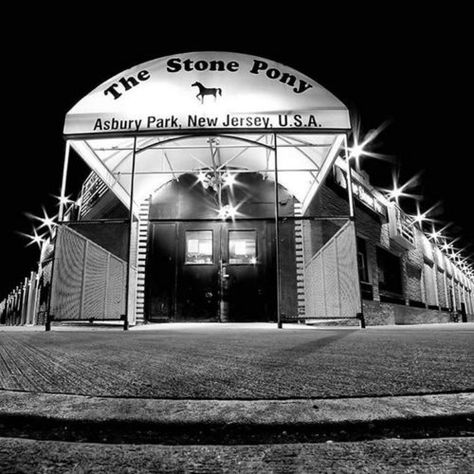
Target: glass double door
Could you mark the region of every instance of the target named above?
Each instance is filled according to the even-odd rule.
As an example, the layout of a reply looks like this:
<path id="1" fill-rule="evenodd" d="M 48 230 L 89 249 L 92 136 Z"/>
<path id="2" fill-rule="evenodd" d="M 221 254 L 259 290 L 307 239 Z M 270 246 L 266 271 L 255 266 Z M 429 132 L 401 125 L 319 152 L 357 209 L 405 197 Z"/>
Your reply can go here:
<path id="1" fill-rule="evenodd" d="M 247 220 L 249 221 L 221 222 L 193 221 L 169 223 L 153 223 L 151 227 L 146 287 L 147 291 L 147 307 L 148 319 L 152 321 L 157 319 L 197 321 L 267 321 L 273 319 L 276 296 L 274 256 L 274 222 L 263 220 Z"/>

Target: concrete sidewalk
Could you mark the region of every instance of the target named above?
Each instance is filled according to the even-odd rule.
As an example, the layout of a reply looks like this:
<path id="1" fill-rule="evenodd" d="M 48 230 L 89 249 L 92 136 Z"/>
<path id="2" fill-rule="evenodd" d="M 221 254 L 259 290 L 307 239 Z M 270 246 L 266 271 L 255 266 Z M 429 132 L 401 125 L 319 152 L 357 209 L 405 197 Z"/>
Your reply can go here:
<path id="1" fill-rule="evenodd" d="M 344 423 L 375 422 L 387 420 L 405 420 L 451 416 L 462 417 L 474 416 L 474 393 L 444 394 L 416 396 L 381 397 L 293 400 L 165 400 L 153 399 L 93 397 L 69 395 L 0 391 L 0 419 L 5 416 L 36 417 L 61 421 L 126 422 L 166 425 L 175 424 L 187 425 L 192 424 L 215 425 L 242 424 L 255 426 L 278 425 L 331 424 Z"/>
<path id="2" fill-rule="evenodd" d="M 28 393 L 4 391 L 0 393 L 0 447 L 4 438 L 27 438 L 42 441 L 66 441 L 70 443 L 99 443 L 125 445 L 210 446 L 320 444 L 330 442 L 365 442 L 388 439 L 431 439 L 456 437 L 467 438 L 474 436 L 474 393 L 396 397 L 358 398 L 354 399 L 268 400 L 243 401 L 239 400 L 156 400 L 132 398 L 128 399 Z"/>
<path id="3" fill-rule="evenodd" d="M 265 474 L 286 473 L 316 474 L 365 473 L 473 473 L 474 454 L 472 439 L 466 438 L 420 439 L 413 440 L 389 439 L 359 442 L 303 444 L 251 445 L 225 446 L 219 445 L 197 446 L 134 445 L 60 442 L 56 441 L 38 441 L 23 439 L 0 438 L 0 473 L 80 473 L 149 474 L 162 472 L 183 474 L 208 473 L 216 474 L 253 473 Z"/>

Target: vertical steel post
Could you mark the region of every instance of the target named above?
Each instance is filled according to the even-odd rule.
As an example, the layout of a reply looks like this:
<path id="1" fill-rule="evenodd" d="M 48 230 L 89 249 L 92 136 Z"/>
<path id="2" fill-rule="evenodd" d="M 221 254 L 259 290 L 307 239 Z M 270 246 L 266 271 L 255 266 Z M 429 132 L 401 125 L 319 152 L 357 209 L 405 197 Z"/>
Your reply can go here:
<path id="1" fill-rule="evenodd" d="M 347 136 L 345 136 L 344 141 L 345 152 L 347 167 L 347 180 L 348 184 L 347 186 L 348 190 L 349 210 L 349 214 L 352 220 L 355 220 L 355 215 L 353 198 L 352 175 L 352 170 L 350 162 L 350 155 L 348 150 L 347 141 Z"/>
<path id="2" fill-rule="evenodd" d="M 54 317 L 51 313 L 51 302 L 53 294 L 53 289 L 55 285 L 54 275 L 55 273 L 55 268 L 57 260 L 56 258 L 57 254 L 57 248 L 59 237 L 59 235 L 62 231 L 62 227 L 57 225 L 56 229 L 51 237 L 51 241 L 53 245 L 51 274 L 50 279 L 49 293 L 47 296 L 47 309 L 45 319 L 45 331 L 51 331 L 51 323 Z"/>
<path id="3" fill-rule="evenodd" d="M 108 298 L 109 286 L 110 264 L 110 253 L 107 253 L 106 274 L 105 284 L 104 295 L 103 317 L 103 319 L 108 319 Z"/>
<path id="4" fill-rule="evenodd" d="M 51 323 L 53 315 L 51 315 L 51 302 L 53 287 L 54 270 L 56 258 L 57 244 L 57 238 L 59 231 L 59 227 L 51 238 L 54 246 L 53 248 L 52 265 L 51 277 L 50 281 L 49 294 L 47 298 L 47 310 L 45 320 L 45 331 L 51 331 Z M 64 159 L 63 171 L 61 187 L 61 198 L 65 197 L 68 167 L 69 163 L 70 147 L 70 143 L 67 139 L 66 143 Z M 63 219 L 64 210 L 63 199 L 61 199 L 60 204 L 59 211 L 58 220 L 59 224 Z"/>
<path id="5" fill-rule="evenodd" d="M 23 281 L 21 299 L 20 320 L 20 325 L 25 325 L 26 323 L 27 312 L 28 294 L 29 286 L 27 277 L 25 277 Z"/>
<path id="6" fill-rule="evenodd" d="M 276 300 L 277 322 L 277 326 L 280 330 L 282 327 L 282 323 L 280 307 L 281 284 L 280 277 L 280 265 L 279 258 L 280 260 L 279 237 L 279 202 L 278 179 L 278 167 L 277 144 L 277 134 L 273 134 L 274 142 L 273 150 L 274 152 L 274 168 L 275 180 L 274 184 L 275 204 L 275 243 L 276 265 L 276 276 L 277 296 Z"/>
<path id="7" fill-rule="evenodd" d="M 32 324 L 35 298 L 34 299 L 35 294 L 36 278 L 36 273 L 32 271 L 30 273 L 29 281 L 28 296 L 28 300 L 26 316 L 26 324 Z"/>
<path id="8" fill-rule="evenodd" d="M 128 331 L 129 327 L 129 303 L 130 299 L 129 295 L 130 289 L 130 285 L 131 263 L 130 265 L 131 253 L 132 236 L 133 226 L 133 206 L 134 186 L 135 174 L 136 154 L 136 150 L 137 138 L 135 135 L 133 141 L 132 164 L 130 194 L 129 222 L 129 237 L 128 241 L 127 264 L 126 289 L 125 302 L 125 307 L 124 324 L 123 329 Z"/>
<path id="9" fill-rule="evenodd" d="M 347 136 L 344 136 L 344 142 L 345 154 L 347 166 L 347 183 L 349 206 L 349 214 L 354 226 L 354 240 L 356 256 L 357 277 L 359 290 L 360 300 L 360 313 L 357 313 L 356 316 L 360 322 L 360 326 L 363 330 L 366 326 L 363 311 L 363 302 L 361 289 L 360 272 L 358 257 L 357 237 L 356 226 L 355 211 L 353 195 L 352 176 L 352 171 L 350 159 L 351 158 L 348 150 L 347 141 Z"/>
<path id="10" fill-rule="evenodd" d="M 39 291 L 39 284 L 41 272 L 41 268 L 39 265 L 38 272 L 36 273 L 35 282 L 34 302 L 33 309 L 33 315 L 32 324 L 35 325 L 37 324 L 37 317 L 38 313 L 40 292 Z"/>
<path id="11" fill-rule="evenodd" d="M 66 188 L 68 168 L 69 162 L 70 146 L 70 142 L 66 141 L 63 170 L 60 196 L 61 200 L 60 201 L 58 221 L 60 222 L 63 220 L 64 212 L 64 204 L 63 204 L 66 192 Z"/>
<path id="12" fill-rule="evenodd" d="M 80 299 L 79 318 L 80 320 L 87 319 L 84 316 L 84 311 L 85 295 L 87 276 L 87 263 L 89 248 L 89 240 L 86 238 L 85 242 L 83 258 L 83 264 L 82 268 L 83 268 L 82 274 L 81 287 Z"/>

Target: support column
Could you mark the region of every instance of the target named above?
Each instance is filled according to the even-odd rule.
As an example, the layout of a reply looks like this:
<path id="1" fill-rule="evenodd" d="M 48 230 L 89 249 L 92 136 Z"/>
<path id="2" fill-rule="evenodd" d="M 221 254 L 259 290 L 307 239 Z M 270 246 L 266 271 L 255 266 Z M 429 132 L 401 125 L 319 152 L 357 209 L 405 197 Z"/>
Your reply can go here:
<path id="1" fill-rule="evenodd" d="M 33 324 L 33 315 L 35 303 L 36 277 L 36 273 L 31 270 L 29 280 L 28 295 L 28 299 L 26 315 L 26 324 Z"/>
<path id="2" fill-rule="evenodd" d="M 63 170 L 61 189 L 60 198 L 60 202 L 58 220 L 60 223 L 63 219 L 64 213 L 64 203 L 66 196 L 66 191 L 67 177 L 69 161 L 70 147 L 70 142 L 66 141 Z"/>
<path id="3" fill-rule="evenodd" d="M 345 154 L 347 166 L 347 186 L 348 192 L 349 210 L 350 220 L 352 220 L 354 229 L 354 244 L 357 269 L 357 278 L 359 291 L 360 301 L 360 312 L 355 315 L 359 319 L 361 328 L 366 328 L 365 321 L 363 310 L 363 303 L 361 290 L 360 273 L 358 257 L 357 238 L 356 226 L 355 211 L 353 195 L 352 178 L 351 157 L 348 149 L 347 142 L 347 136 L 345 136 L 344 139 Z"/>
<path id="4" fill-rule="evenodd" d="M 278 178 L 278 165 L 277 142 L 277 136 L 275 133 L 273 136 L 274 141 L 274 145 L 273 149 L 274 153 L 274 170 L 275 178 L 274 187 L 275 209 L 275 234 L 276 274 L 277 298 L 276 302 L 277 322 L 277 326 L 280 330 L 282 327 L 282 323 L 280 307 L 281 286 L 280 273 L 280 254 L 279 243 L 280 245 L 279 236 L 279 201 Z"/>
<path id="5" fill-rule="evenodd" d="M 20 320 L 20 325 L 25 325 L 27 320 L 27 309 L 29 290 L 29 284 L 28 279 L 29 278 L 25 277 L 23 282 L 21 298 Z"/>
<path id="6" fill-rule="evenodd" d="M 128 331 L 129 327 L 129 306 L 130 298 L 129 294 L 130 290 L 131 264 L 130 260 L 132 255 L 131 248 L 132 241 L 133 221 L 134 184 L 135 178 L 136 151 L 137 139 L 136 135 L 133 140 L 132 163 L 130 193 L 129 216 L 129 235 L 128 242 L 127 261 L 127 265 L 126 286 L 124 323 L 123 329 Z"/>
<path id="7" fill-rule="evenodd" d="M 60 202 L 58 218 L 58 222 L 61 223 L 63 219 L 64 215 L 64 204 L 66 189 L 68 167 L 69 163 L 70 147 L 70 142 L 71 141 L 67 140 L 65 149 L 63 169 L 60 197 Z M 54 232 L 54 238 L 52 235 L 52 242 L 54 246 L 53 251 L 53 259 L 51 277 L 51 281 L 48 298 L 47 305 L 47 311 L 45 319 L 45 331 L 51 331 L 51 322 L 54 316 L 51 313 L 51 301 L 53 289 L 54 277 L 54 267 L 55 267 L 57 239 L 59 228 Z"/>

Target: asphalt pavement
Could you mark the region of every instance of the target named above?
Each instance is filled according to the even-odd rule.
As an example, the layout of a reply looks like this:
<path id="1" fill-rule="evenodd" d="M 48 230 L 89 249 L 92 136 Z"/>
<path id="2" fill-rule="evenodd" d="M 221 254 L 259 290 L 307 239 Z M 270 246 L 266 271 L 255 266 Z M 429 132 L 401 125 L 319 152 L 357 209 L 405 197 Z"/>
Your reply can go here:
<path id="1" fill-rule="evenodd" d="M 412 328 L 327 329 L 286 325 L 281 331 L 273 325 L 206 325 L 156 325 L 151 328 L 126 331 L 114 329 L 54 329 L 49 333 L 33 330 L 0 330 L 0 389 L 48 393 L 62 393 L 95 396 L 130 397 L 170 399 L 237 399 L 248 400 L 382 396 L 456 392 L 474 390 L 474 323 Z"/>

